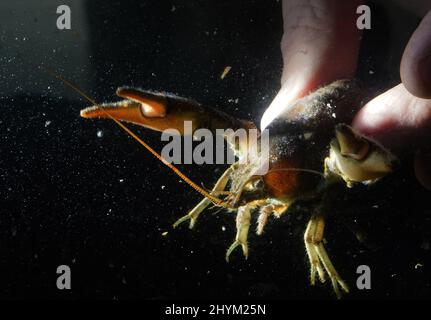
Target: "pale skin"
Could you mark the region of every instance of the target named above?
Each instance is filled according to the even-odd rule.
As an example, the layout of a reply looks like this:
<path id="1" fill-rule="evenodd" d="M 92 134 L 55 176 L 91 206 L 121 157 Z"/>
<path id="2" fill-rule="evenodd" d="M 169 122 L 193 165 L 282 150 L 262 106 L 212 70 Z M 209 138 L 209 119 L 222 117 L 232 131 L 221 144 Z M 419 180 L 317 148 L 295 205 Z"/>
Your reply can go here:
<path id="1" fill-rule="evenodd" d="M 265 126 L 275 116 L 281 112 L 280 105 L 285 106 L 315 89 L 338 79 L 352 78 L 355 73 L 360 42 L 360 32 L 356 26 L 356 8 L 363 2 L 358 0 L 337 1 L 333 0 L 283 0 L 284 34 L 281 43 L 282 54 L 284 63 L 280 91 L 263 116 L 261 125 Z M 400 4 L 423 18 L 420 24 L 412 35 L 404 51 L 400 65 L 400 73 L 401 83 L 376 97 L 366 104 L 357 114 L 352 125 L 358 131 L 377 140 L 390 149 L 415 152 L 421 148 L 421 152 L 416 154 L 414 165 L 418 181 L 426 188 L 431 189 L 431 152 L 429 143 L 431 136 L 431 3 L 427 1 L 400 1 Z"/>

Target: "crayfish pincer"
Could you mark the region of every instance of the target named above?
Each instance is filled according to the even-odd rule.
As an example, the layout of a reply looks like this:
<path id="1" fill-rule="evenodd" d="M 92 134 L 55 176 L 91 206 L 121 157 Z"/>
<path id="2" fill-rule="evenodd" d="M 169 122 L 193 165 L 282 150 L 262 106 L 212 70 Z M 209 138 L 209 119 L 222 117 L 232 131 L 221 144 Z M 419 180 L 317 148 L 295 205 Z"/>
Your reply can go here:
<path id="1" fill-rule="evenodd" d="M 333 191 L 341 187 L 347 189 L 358 183 L 372 184 L 393 171 L 396 158 L 379 144 L 356 132 L 349 126 L 355 113 L 363 103 L 364 94 L 354 80 L 340 80 L 319 89 L 290 105 L 267 128 L 269 133 L 267 159 L 262 161 L 262 152 L 258 149 L 257 156 L 247 157 L 247 161 L 236 161 L 220 177 L 211 191 L 207 191 L 192 182 L 170 163 L 164 162 L 204 197 L 189 213 L 174 223 L 174 227 L 187 220 L 192 229 L 200 214 L 212 203 L 230 213 L 236 212 L 236 236 L 226 255 L 226 261 L 237 247 L 241 247 L 243 254 L 248 257 L 248 236 L 252 215 L 257 214 L 256 233 L 261 234 L 271 215 L 278 217 L 287 213 L 294 202 L 309 199 L 316 205 L 310 212 L 310 219 L 305 229 L 304 241 L 311 268 L 310 280 L 313 285 L 318 277 L 323 283 L 328 276 L 337 297 L 349 290 L 348 286 L 338 274 L 328 255 L 323 242 L 326 216 L 331 214 L 331 205 L 334 201 Z M 114 120 L 127 131 L 131 133 L 121 122 L 126 121 L 154 130 L 176 129 L 179 134 L 184 134 L 183 121 L 191 121 L 193 131 L 204 127 L 216 133 L 218 129 L 257 129 L 252 122 L 238 119 L 189 99 L 182 98 L 175 95 L 130 88 L 119 88 L 116 93 L 125 100 L 92 106 L 81 111 L 81 116 L 87 118 L 106 118 Z M 248 149 L 230 140 L 229 144 L 240 160 Z M 138 138 L 133 136 L 160 159 L 164 160 L 161 156 Z M 260 165 L 265 162 L 268 170 L 257 175 Z M 263 136 L 261 131 L 258 140 Z"/>

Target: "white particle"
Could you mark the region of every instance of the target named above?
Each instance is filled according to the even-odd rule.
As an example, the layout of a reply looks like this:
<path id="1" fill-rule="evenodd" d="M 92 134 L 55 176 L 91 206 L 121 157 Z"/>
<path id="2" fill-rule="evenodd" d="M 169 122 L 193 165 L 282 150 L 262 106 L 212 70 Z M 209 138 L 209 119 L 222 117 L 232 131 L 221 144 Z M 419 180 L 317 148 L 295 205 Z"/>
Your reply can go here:
<path id="1" fill-rule="evenodd" d="M 98 138 L 102 138 L 104 134 L 102 130 L 98 130 L 97 132 L 97 136 Z"/>
<path id="2" fill-rule="evenodd" d="M 227 229 L 225 228 L 227 227 L 223 226 L 221 227 L 222 231 L 225 231 Z"/>
<path id="3" fill-rule="evenodd" d="M 45 123 L 45 127 L 48 127 L 51 123 L 50 119 L 49 121 L 48 119 Z"/>
<path id="4" fill-rule="evenodd" d="M 336 118 L 336 114 L 334 113 L 332 113 L 332 117 L 335 119 Z"/>
<path id="5" fill-rule="evenodd" d="M 311 132 L 306 132 L 303 134 L 303 138 L 306 140 L 310 139 L 313 133 Z"/>
<path id="6" fill-rule="evenodd" d="M 165 185 L 162 185 L 161 188 L 163 191 L 165 189 Z"/>

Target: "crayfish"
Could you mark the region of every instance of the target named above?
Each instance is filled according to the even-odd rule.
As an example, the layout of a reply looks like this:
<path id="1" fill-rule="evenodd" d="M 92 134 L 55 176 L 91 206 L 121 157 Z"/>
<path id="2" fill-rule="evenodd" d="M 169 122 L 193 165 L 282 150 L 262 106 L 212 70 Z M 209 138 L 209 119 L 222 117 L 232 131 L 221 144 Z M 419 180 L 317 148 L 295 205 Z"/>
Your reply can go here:
<path id="1" fill-rule="evenodd" d="M 203 200 L 175 223 L 174 228 L 187 220 L 192 229 L 201 213 L 212 204 L 236 215 L 236 237 L 226 253 L 226 261 L 235 249 L 240 247 L 246 258 L 249 252 L 247 238 L 253 214 L 257 214 L 256 233 L 261 234 L 270 216 L 281 217 L 298 200 L 313 199 L 315 204 L 304 232 L 305 247 L 311 268 L 310 280 L 313 285 L 318 277 L 323 283 L 328 276 L 337 297 L 350 289 L 340 276 L 331 262 L 324 245 L 325 216 L 329 215 L 335 187 L 349 188 L 358 183 L 371 184 L 394 171 L 396 159 L 390 152 L 376 142 L 360 134 L 349 126 L 355 113 L 363 103 L 363 94 L 358 84 L 352 80 L 339 80 L 315 91 L 293 103 L 269 125 L 268 155 L 266 162 L 268 170 L 261 174 L 257 174 L 263 162 L 259 159 L 259 149 L 256 157 L 249 157 L 246 162 L 236 161 L 224 172 L 210 191 L 199 187 L 145 143 L 135 136 L 143 145 L 178 174 L 196 190 L 204 196 Z M 191 121 L 194 130 L 205 128 L 215 133 L 217 129 L 257 129 L 253 122 L 238 119 L 212 108 L 206 107 L 192 100 L 169 94 L 124 87 L 115 92 L 124 100 L 112 103 L 96 104 L 80 111 L 83 118 L 106 118 L 114 120 L 133 136 L 129 129 L 123 125 L 123 121 L 139 125 L 154 130 L 176 129 L 181 135 L 184 121 Z M 229 145 L 240 159 L 244 150 L 235 140 L 229 139 Z"/>

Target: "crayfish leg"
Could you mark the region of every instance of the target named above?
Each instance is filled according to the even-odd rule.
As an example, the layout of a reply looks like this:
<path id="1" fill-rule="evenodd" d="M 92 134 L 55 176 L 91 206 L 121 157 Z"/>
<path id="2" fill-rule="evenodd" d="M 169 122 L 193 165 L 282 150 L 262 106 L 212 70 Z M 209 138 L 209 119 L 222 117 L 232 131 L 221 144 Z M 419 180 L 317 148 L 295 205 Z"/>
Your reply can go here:
<path id="1" fill-rule="evenodd" d="M 173 225 L 174 229 L 180 224 L 188 220 L 190 220 L 189 228 L 192 229 L 194 226 L 199 216 L 211 203 L 211 202 L 208 198 L 204 198 L 186 215 L 177 220 Z M 234 164 L 226 170 L 218 180 L 210 193 L 210 194 L 214 195 L 218 192 L 224 191 L 229 180 L 233 169 L 236 164 Z"/>
<path id="2" fill-rule="evenodd" d="M 340 288 L 347 293 L 349 292 L 349 288 L 345 281 L 340 277 L 327 253 L 323 243 L 323 239 L 325 224 L 324 216 L 318 213 L 312 216 L 307 226 L 304 236 L 304 240 L 311 267 L 311 272 L 310 279 L 313 286 L 315 283 L 315 277 L 317 272 L 321 281 L 325 282 L 325 272 L 330 279 L 337 298 L 341 298 L 342 294 Z"/>
<path id="3" fill-rule="evenodd" d="M 263 206 L 260 210 L 260 213 L 257 220 L 256 235 L 261 235 L 262 234 L 270 216 L 273 214 L 278 218 L 283 214 L 286 212 L 290 205 L 290 204 L 271 204 Z"/>
<path id="4" fill-rule="evenodd" d="M 250 223 L 251 217 L 251 210 L 250 206 L 246 205 L 238 208 L 238 211 L 236 219 L 236 224 L 237 232 L 235 240 L 232 244 L 228 249 L 226 255 L 226 261 L 229 262 L 229 258 L 234 249 L 241 245 L 242 250 L 246 260 L 248 256 L 248 245 L 247 241 Z"/>

